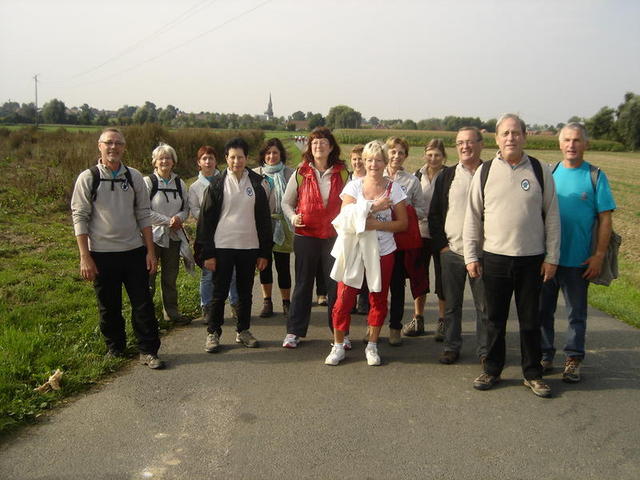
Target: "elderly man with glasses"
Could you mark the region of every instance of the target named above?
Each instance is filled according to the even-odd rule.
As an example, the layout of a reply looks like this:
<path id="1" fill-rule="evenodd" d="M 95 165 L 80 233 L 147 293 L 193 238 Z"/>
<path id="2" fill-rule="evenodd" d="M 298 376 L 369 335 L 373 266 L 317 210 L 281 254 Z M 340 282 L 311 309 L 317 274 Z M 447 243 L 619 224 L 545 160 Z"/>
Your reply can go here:
<path id="1" fill-rule="evenodd" d="M 76 181 L 71 202 L 73 224 L 80 255 L 80 273 L 85 280 L 92 281 L 98 302 L 100 318 L 100 327 L 108 349 L 107 358 L 124 357 L 126 344 L 125 321 L 122 315 L 122 285 L 124 285 L 130 300 L 132 313 L 132 323 L 140 355 L 140 362 L 152 369 L 164 368 L 164 363 L 157 355 L 160 344 L 157 322 L 149 289 L 149 274 L 155 272 L 157 267 L 152 236 L 149 195 L 142 176 L 138 170 L 125 166 L 122 162 L 125 146 L 124 136 L 118 129 L 108 128 L 103 131 L 98 142 L 100 157 L 97 164 L 81 173 Z"/>

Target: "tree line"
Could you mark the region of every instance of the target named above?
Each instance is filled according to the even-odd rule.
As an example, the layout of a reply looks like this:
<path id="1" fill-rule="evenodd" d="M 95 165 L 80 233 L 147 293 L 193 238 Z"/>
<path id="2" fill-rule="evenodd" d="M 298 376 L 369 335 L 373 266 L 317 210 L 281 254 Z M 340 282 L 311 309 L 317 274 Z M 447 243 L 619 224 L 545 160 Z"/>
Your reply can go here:
<path id="1" fill-rule="evenodd" d="M 477 117 L 446 116 L 442 118 L 429 118 L 416 121 L 409 119 L 381 119 L 375 116 L 365 119 L 360 112 L 346 105 L 338 105 L 331 108 L 325 117 L 320 113 L 297 111 L 288 116 L 269 118 L 263 115 L 213 113 L 209 112 L 187 113 L 170 104 L 161 109 L 148 100 L 141 106 L 124 105 L 115 111 L 101 110 L 85 104 L 79 107 L 68 108 L 61 100 L 51 99 L 37 112 L 34 104 L 8 101 L 0 106 L 0 124 L 36 123 L 36 114 L 39 122 L 51 124 L 95 125 L 130 125 L 155 123 L 174 128 L 194 127 L 201 128 L 283 130 L 312 129 L 318 126 L 327 126 L 332 129 L 343 128 L 383 128 L 413 130 L 455 131 L 464 126 L 474 126 L 488 132 L 495 132 L 496 118 L 484 121 Z M 592 138 L 619 141 L 631 150 L 640 149 L 640 96 L 628 91 L 624 97 L 624 101 L 616 109 L 606 106 L 601 108 L 594 116 L 587 118 L 573 116 L 567 121 L 584 123 Z M 566 124 L 559 123 L 555 125 L 528 125 L 529 130 L 555 133 Z"/>

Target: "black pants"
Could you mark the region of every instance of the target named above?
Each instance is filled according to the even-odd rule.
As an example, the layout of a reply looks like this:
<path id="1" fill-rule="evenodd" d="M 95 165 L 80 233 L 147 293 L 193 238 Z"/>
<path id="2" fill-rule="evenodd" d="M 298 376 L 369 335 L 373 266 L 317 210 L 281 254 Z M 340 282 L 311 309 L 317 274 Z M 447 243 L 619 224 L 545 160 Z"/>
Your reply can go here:
<path id="1" fill-rule="evenodd" d="M 275 265 L 278 276 L 278 287 L 281 289 L 291 289 L 290 257 L 289 253 L 273 251 L 273 256 L 269 259 L 267 267 L 262 271 L 260 273 L 260 282 L 262 285 L 269 284 L 273 284 L 273 264 L 275 259 Z"/>
<path id="2" fill-rule="evenodd" d="M 330 253 L 336 238 L 323 239 L 298 235 L 294 235 L 295 266 L 295 283 L 287 325 L 287 333 L 302 337 L 306 336 L 309 324 L 312 303 L 313 287 L 318 266 L 321 265 L 327 291 L 328 315 L 328 326 L 332 330 L 332 310 L 336 296 L 336 282 L 329 277 L 334 261 Z"/>
<path id="3" fill-rule="evenodd" d="M 146 265 L 146 247 L 141 247 L 133 250 L 122 252 L 90 252 L 99 273 L 93 283 L 98 303 L 100 319 L 100 329 L 105 339 L 105 343 L 110 350 L 124 352 L 126 345 L 125 321 L 122 313 L 122 286 L 124 285 L 131 304 L 132 316 L 131 320 L 139 351 L 145 354 L 157 354 L 160 344 L 157 321 L 155 315 L 153 303 L 149 289 L 149 277 Z"/>
<path id="4" fill-rule="evenodd" d="M 541 356 L 541 332 L 538 305 L 542 283 L 541 268 L 544 257 L 543 255 L 516 257 L 500 255 L 484 252 L 483 257 L 483 272 L 488 320 L 487 325 L 487 351 L 486 372 L 492 375 L 500 375 L 505 365 L 505 340 L 506 324 L 509 313 L 511 298 L 514 293 L 519 323 L 520 337 L 521 363 L 524 376 L 528 380 L 542 378 Z"/>
<path id="5" fill-rule="evenodd" d="M 259 249 L 217 249 L 216 269 L 213 275 L 213 291 L 211 307 L 207 317 L 207 333 L 221 333 L 224 322 L 224 309 L 225 301 L 228 295 L 234 267 L 236 272 L 236 284 L 239 298 L 237 309 L 238 317 L 236 331 L 240 332 L 250 328 L 250 324 L 252 300 L 252 290 Z"/>

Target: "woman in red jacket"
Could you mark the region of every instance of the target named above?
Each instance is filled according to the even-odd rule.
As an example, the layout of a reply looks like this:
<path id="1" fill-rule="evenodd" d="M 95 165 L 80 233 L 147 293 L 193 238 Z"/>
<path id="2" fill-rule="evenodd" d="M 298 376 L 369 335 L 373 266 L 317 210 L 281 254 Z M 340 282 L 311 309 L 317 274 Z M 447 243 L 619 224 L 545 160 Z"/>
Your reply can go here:
<path id="1" fill-rule="evenodd" d="M 306 149 L 303 154 L 303 161 L 288 182 L 282 202 L 282 209 L 295 229 L 294 243 L 293 247 L 295 255 L 295 284 L 287 324 L 287 334 L 283 342 L 284 348 L 296 348 L 300 337 L 306 337 L 310 319 L 314 278 L 320 264 L 326 281 L 328 302 L 328 325 L 332 328 L 332 318 L 331 314 L 336 295 L 336 283 L 329 276 L 334 260 L 330 253 L 337 235 L 330 222 L 339 214 L 342 201 L 339 196 L 348 178 L 348 173 L 343 162 L 340 158 L 340 149 L 330 130 L 324 127 L 318 127 L 310 133 Z"/>

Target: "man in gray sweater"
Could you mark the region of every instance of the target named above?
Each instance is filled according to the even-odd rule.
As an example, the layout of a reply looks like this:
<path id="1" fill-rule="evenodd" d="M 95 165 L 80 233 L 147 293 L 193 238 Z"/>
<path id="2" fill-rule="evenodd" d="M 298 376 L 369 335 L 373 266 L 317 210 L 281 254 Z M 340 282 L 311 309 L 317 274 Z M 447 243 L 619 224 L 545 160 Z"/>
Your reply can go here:
<path id="1" fill-rule="evenodd" d="M 487 311 L 487 355 L 483 373 L 474 382 L 474 388 L 485 391 L 498 383 L 505 363 L 505 334 L 511 299 L 514 292 L 520 328 L 520 339 L 524 384 L 538 396 L 549 397 L 552 389 L 542 380 L 540 320 L 538 314 L 538 305 L 542 282 L 553 278 L 559 261 L 560 239 L 560 222 L 554 182 L 550 170 L 536 159 L 525 154 L 523 149 L 526 142 L 526 126 L 516 114 L 505 114 L 496 124 L 496 141 L 500 149 L 493 160 L 482 164 L 472 179 L 463 229 L 463 240 L 465 263 L 471 279 L 483 276 Z"/>
<path id="2" fill-rule="evenodd" d="M 100 318 L 100 328 L 108 348 L 107 357 L 123 357 L 126 345 L 125 321 L 122 315 L 122 285 L 124 284 L 131 303 L 133 328 L 140 353 L 140 362 L 154 369 L 164 368 L 164 363 L 157 355 L 160 344 L 157 322 L 152 299 L 148 287 L 150 273 L 154 273 L 157 267 L 152 238 L 149 195 L 140 172 L 123 164 L 122 159 L 125 148 L 125 138 L 119 130 L 110 127 L 103 131 L 97 144 L 101 155 L 97 165 L 82 172 L 77 178 L 71 202 L 73 224 L 80 255 L 80 273 L 84 279 L 93 282 L 98 302 Z"/>

